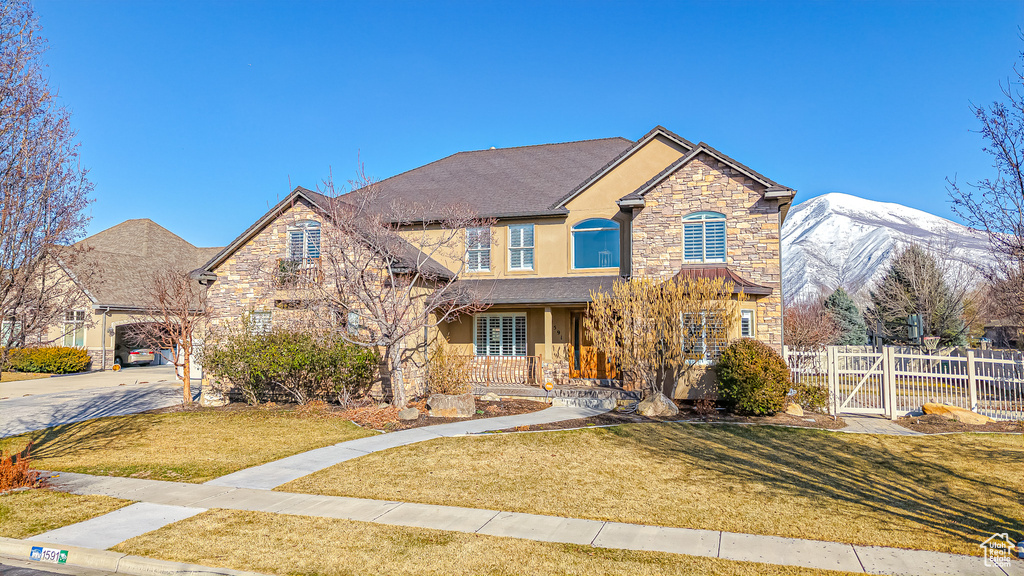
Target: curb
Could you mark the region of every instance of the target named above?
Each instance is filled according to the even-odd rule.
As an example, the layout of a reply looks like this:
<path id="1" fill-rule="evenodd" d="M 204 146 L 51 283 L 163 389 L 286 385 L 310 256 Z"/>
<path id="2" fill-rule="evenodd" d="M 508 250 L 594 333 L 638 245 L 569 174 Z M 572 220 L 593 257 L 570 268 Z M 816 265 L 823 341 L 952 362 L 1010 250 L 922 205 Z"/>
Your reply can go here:
<path id="1" fill-rule="evenodd" d="M 141 576 L 159 575 L 174 576 L 266 576 L 259 573 L 220 568 L 214 568 L 198 565 L 153 559 L 104 550 L 59 545 L 36 541 L 0 537 L 0 558 L 4 557 L 37 563 L 39 569 L 45 570 L 47 566 L 74 566 L 122 574 Z M 66 552 L 66 560 L 61 563 L 34 559 L 31 555 L 33 547 L 54 549 L 60 552 Z"/>

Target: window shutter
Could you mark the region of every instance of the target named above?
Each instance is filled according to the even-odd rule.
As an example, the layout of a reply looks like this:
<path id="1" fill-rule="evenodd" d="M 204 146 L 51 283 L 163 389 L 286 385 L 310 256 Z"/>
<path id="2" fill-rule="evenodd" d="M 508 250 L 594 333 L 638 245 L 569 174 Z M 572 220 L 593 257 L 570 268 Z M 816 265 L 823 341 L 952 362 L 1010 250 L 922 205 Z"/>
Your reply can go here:
<path id="1" fill-rule="evenodd" d="M 306 258 L 320 258 L 320 229 L 310 229 L 306 231 Z"/>
<path id="2" fill-rule="evenodd" d="M 515 324 L 514 333 L 514 355 L 525 356 L 526 354 L 526 316 L 516 316 L 514 319 Z"/>
<path id="3" fill-rule="evenodd" d="M 684 260 L 689 261 L 702 261 L 704 258 L 703 252 L 704 236 L 703 232 L 704 224 L 703 222 L 684 223 Z"/>
<path id="4" fill-rule="evenodd" d="M 722 221 L 714 221 L 710 222 L 706 222 L 706 249 L 705 260 L 710 261 L 724 262 L 726 258 L 726 238 L 725 223 Z"/>
<path id="5" fill-rule="evenodd" d="M 484 316 L 476 316 L 476 336 L 475 355 L 487 355 L 487 335 L 488 337 L 487 322 L 488 318 Z"/>
<path id="6" fill-rule="evenodd" d="M 303 255 L 304 234 L 302 230 L 291 230 L 289 233 L 288 256 L 289 259 L 301 259 Z"/>

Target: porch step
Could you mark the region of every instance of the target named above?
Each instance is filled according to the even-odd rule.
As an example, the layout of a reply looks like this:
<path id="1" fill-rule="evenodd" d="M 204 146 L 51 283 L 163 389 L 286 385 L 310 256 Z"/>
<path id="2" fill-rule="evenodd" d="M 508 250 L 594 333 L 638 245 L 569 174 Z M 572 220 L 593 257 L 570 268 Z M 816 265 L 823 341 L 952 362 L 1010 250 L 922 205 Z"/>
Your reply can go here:
<path id="1" fill-rule="evenodd" d="M 559 397 L 553 397 L 551 402 L 552 407 L 577 407 L 598 409 L 611 410 L 615 409 L 618 405 L 618 400 L 610 398 L 585 398 L 571 397 L 567 398 Z"/>

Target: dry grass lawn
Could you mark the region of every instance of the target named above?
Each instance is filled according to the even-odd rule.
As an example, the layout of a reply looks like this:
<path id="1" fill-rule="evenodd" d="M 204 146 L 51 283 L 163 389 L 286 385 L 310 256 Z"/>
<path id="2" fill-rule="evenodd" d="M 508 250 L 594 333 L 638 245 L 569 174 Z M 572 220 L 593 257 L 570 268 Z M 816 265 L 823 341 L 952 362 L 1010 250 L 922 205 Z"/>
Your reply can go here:
<path id="1" fill-rule="evenodd" d="M 20 539 L 32 536 L 64 526 L 83 521 L 112 511 L 127 505 L 132 502 L 104 496 L 85 496 L 75 495 L 43 489 L 9 493 L 0 497 L 0 536 Z"/>
<path id="2" fill-rule="evenodd" d="M 48 378 L 52 376 L 52 374 L 46 373 L 35 373 L 13 372 L 2 372 L 0 375 L 0 381 L 7 382 L 28 380 L 37 379 Z"/>
<path id="3" fill-rule="evenodd" d="M 568 575 L 730 574 L 734 575 L 833 574 L 837 573 L 660 553 L 612 550 L 575 545 L 556 544 L 436 530 L 378 525 L 341 520 L 240 511 L 213 510 L 118 544 L 113 550 L 129 554 L 272 574 L 363 575 L 400 574 L 461 576 L 479 574 Z"/>
<path id="4" fill-rule="evenodd" d="M 30 438 L 33 442 L 32 467 L 37 469 L 201 483 L 232 472 L 313 449 L 373 434 L 345 420 L 328 417 L 305 417 L 292 410 L 241 407 L 228 410 L 200 409 L 159 414 L 143 414 L 102 418 L 61 426 L 0 440 L 0 450 L 21 449 Z"/>
<path id="5" fill-rule="evenodd" d="M 978 555 L 978 544 L 994 532 L 1010 531 L 1013 538 L 1024 539 L 1021 473 L 1024 468 L 1024 448 L 1021 435 L 965 434 L 924 437 L 873 436 L 756 426 L 662 424 L 636 424 L 603 429 L 440 439 L 368 455 L 286 484 L 277 490 L 440 504 L 624 522 L 720 530 Z"/>

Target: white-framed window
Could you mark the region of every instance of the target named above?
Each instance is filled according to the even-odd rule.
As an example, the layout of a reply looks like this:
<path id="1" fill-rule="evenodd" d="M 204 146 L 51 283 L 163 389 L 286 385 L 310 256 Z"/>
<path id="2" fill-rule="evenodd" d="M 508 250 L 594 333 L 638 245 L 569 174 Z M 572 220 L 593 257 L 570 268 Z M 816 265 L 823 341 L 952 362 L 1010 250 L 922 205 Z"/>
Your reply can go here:
<path id="1" fill-rule="evenodd" d="M 305 220 L 288 227 L 288 260 L 297 260 L 316 259 L 320 258 L 321 235 L 320 223 L 312 220 Z"/>
<path id="2" fill-rule="evenodd" d="M 359 333 L 360 327 L 360 317 L 358 313 L 354 311 L 348 311 L 346 318 L 346 326 L 347 332 L 351 335 L 355 335 Z"/>
<path id="3" fill-rule="evenodd" d="M 618 267 L 620 263 L 620 224 L 612 220 L 595 218 L 582 221 L 572 227 L 572 269 L 585 269 Z"/>
<path id="4" fill-rule="evenodd" d="M 725 326 L 721 323 L 719 318 L 708 318 L 706 314 L 700 313 L 699 315 L 685 313 L 681 315 L 683 347 L 685 353 L 695 362 L 699 364 L 709 364 L 717 360 L 726 344 Z"/>
<path id="5" fill-rule="evenodd" d="M 86 312 L 82 310 L 66 311 L 63 326 L 63 346 L 68 347 L 84 347 L 85 343 L 85 318 Z"/>
<path id="6" fill-rule="evenodd" d="M 252 334 L 266 334 L 271 332 L 272 326 L 272 312 L 268 311 L 252 311 L 249 316 L 249 332 Z"/>
<path id="7" fill-rule="evenodd" d="M 534 224 L 517 224 L 508 226 L 509 234 L 509 270 L 533 270 L 534 266 Z"/>
<path id="8" fill-rule="evenodd" d="M 474 346 L 476 355 L 483 356 L 526 356 L 526 315 L 522 313 L 512 314 L 490 313 L 475 315 Z"/>
<path id="9" fill-rule="evenodd" d="M 10 319 L 8 320 L 3 320 L 0 324 L 0 346 L 7 347 L 11 346 L 18 341 L 21 335 L 22 327 L 22 322 Z"/>
<path id="10" fill-rule="evenodd" d="M 490 270 L 490 229 L 487 227 L 478 227 L 466 229 L 466 247 L 467 271 L 472 272 L 485 272 Z"/>
<path id="11" fill-rule="evenodd" d="M 755 315 L 754 310 L 741 310 L 741 337 L 748 338 L 755 338 Z"/>
<path id="12" fill-rule="evenodd" d="M 698 212 L 683 217 L 683 245 L 684 261 L 701 263 L 708 262 L 726 262 L 726 234 L 725 215 L 714 212 Z"/>

